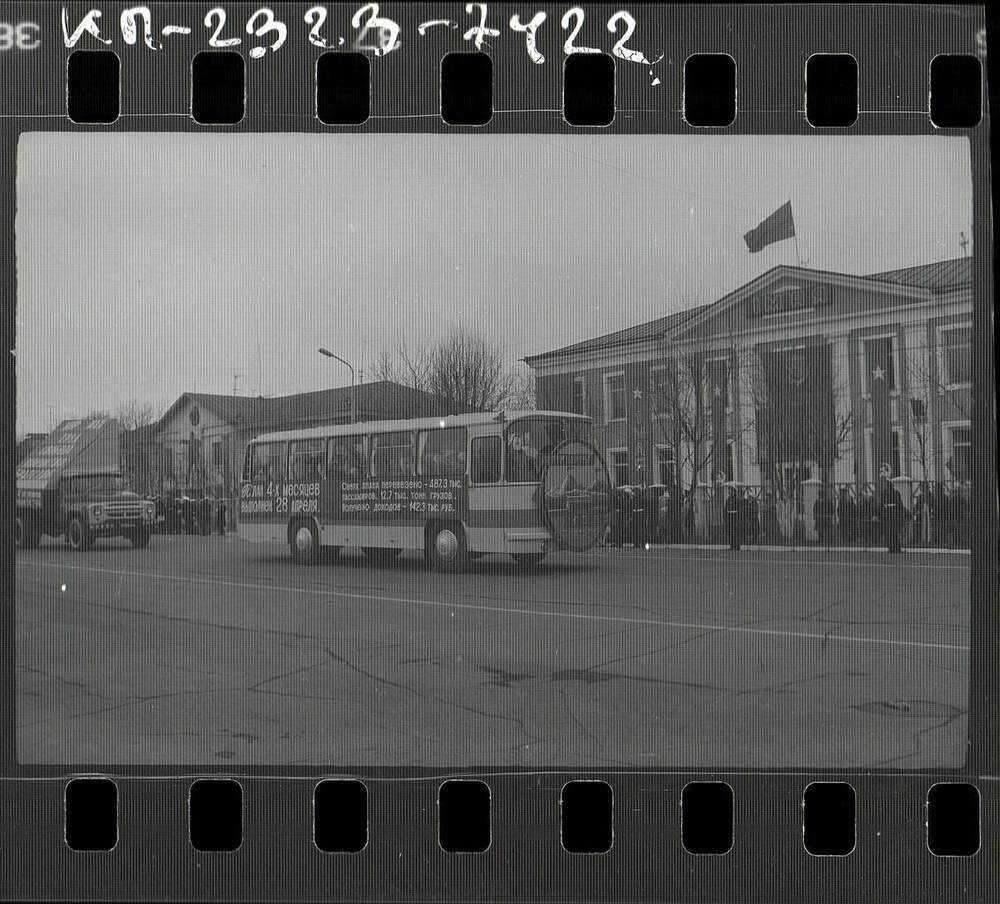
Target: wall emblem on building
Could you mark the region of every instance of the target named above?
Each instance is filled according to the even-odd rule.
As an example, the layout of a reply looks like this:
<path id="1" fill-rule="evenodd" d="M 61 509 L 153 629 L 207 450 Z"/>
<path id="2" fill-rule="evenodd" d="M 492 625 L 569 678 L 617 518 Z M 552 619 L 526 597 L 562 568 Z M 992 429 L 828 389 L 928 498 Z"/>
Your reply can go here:
<path id="1" fill-rule="evenodd" d="M 762 292 L 751 297 L 747 303 L 746 314 L 749 319 L 770 315 L 790 313 L 819 307 L 827 303 L 826 287 L 821 285 L 809 287 L 792 284 L 785 284 L 768 291 Z"/>
<path id="2" fill-rule="evenodd" d="M 807 377 L 807 362 L 805 354 L 801 352 L 794 352 L 785 356 L 784 363 L 785 369 L 790 383 L 794 386 L 799 386 L 803 384 Z"/>
<path id="3" fill-rule="evenodd" d="M 193 406 L 189 413 L 189 419 L 192 426 L 197 426 L 200 422 L 200 411 L 197 406 Z"/>

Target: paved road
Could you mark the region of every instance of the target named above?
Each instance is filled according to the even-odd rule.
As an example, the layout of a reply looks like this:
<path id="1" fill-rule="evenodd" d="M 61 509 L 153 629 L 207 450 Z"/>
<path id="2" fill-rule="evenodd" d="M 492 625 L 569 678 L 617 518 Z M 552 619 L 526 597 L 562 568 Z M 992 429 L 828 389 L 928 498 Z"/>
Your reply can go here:
<path id="1" fill-rule="evenodd" d="M 144 552 L 112 540 L 83 555 L 54 542 L 17 556 L 17 711 L 19 760 L 25 763 L 464 766 L 911 767 L 959 766 L 964 760 L 968 688 L 969 560 L 966 556 L 695 550 L 599 550 L 587 555 L 557 554 L 533 574 L 500 557 L 482 560 L 460 577 L 434 574 L 415 556 L 374 568 L 354 552 L 314 568 L 295 566 L 281 548 L 248 544 L 237 537 L 156 537 Z"/>

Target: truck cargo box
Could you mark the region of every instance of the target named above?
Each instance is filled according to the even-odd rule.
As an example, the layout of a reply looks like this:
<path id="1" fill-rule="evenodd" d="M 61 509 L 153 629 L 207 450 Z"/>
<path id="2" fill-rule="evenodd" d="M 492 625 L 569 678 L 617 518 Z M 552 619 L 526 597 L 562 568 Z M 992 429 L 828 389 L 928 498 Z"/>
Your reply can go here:
<path id="1" fill-rule="evenodd" d="M 60 477 L 76 474 L 120 473 L 119 445 L 121 428 L 116 418 L 95 417 L 88 419 L 66 420 L 59 424 L 53 432 L 16 467 L 17 506 L 41 509 L 44 491 L 57 489 Z"/>

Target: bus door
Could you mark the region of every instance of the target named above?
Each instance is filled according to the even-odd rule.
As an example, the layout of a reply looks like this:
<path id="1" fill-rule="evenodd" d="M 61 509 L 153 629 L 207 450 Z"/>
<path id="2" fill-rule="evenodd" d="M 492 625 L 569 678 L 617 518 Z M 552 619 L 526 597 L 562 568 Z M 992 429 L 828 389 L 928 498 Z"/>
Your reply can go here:
<path id="1" fill-rule="evenodd" d="M 495 434 L 472 436 L 470 445 L 467 530 L 469 537 L 469 548 L 474 551 L 503 551 L 504 542 L 504 514 L 507 489 L 502 483 L 503 471 L 503 436 Z"/>
<path id="2" fill-rule="evenodd" d="M 562 439 L 562 425 L 557 421 L 545 418 L 524 418 L 511 423 L 506 433 L 505 462 L 504 531 L 507 542 L 547 540 L 552 536 L 543 523 L 540 495 L 540 479 L 546 452 Z"/>

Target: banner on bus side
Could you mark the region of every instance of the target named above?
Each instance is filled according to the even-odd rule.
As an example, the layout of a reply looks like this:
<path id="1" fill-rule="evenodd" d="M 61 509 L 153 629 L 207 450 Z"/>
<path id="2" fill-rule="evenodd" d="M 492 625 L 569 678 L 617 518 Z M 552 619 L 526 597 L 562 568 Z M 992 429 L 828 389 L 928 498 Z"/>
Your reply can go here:
<path id="1" fill-rule="evenodd" d="M 296 483 L 269 482 L 244 484 L 241 492 L 240 513 L 243 517 L 282 518 L 298 514 L 319 516 L 336 521 L 382 518 L 387 520 L 403 518 L 463 517 L 468 511 L 466 480 L 460 477 L 410 477 L 331 480 Z"/>

